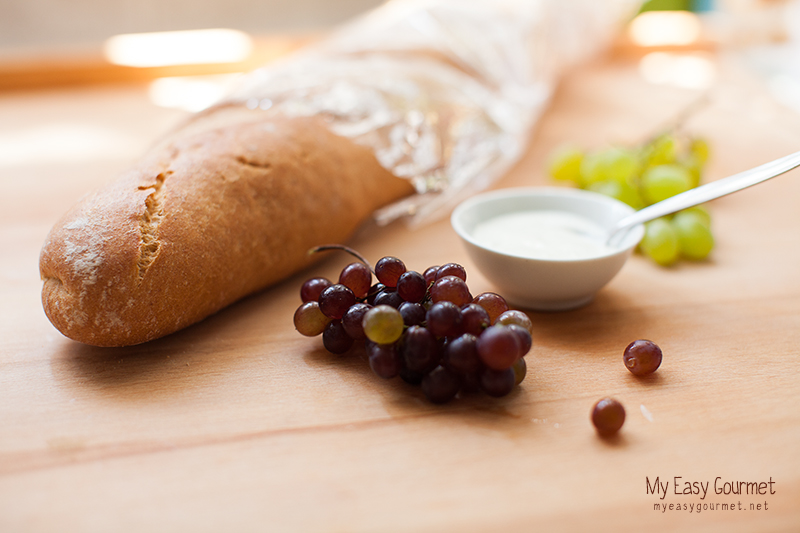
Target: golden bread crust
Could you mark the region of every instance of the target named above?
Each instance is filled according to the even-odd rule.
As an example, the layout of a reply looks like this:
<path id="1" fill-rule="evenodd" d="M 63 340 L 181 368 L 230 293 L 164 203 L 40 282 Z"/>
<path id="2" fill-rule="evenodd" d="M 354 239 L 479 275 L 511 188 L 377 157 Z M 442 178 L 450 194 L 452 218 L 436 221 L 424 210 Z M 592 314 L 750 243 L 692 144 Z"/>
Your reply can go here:
<path id="1" fill-rule="evenodd" d="M 343 241 L 377 208 L 411 193 L 411 186 L 379 165 L 370 150 L 329 132 L 321 118 L 287 118 L 228 105 L 200 115 L 159 143 L 137 164 L 109 186 L 88 197 L 70 210 L 51 230 L 40 255 L 40 272 L 44 282 L 42 298 L 45 314 L 60 331 L 74 340 L 98 346 L 125 346 L 158 338 L 197 322 L 241 298 L 274 283 L 309 264 L 307 252 L 314 245 Z"/>

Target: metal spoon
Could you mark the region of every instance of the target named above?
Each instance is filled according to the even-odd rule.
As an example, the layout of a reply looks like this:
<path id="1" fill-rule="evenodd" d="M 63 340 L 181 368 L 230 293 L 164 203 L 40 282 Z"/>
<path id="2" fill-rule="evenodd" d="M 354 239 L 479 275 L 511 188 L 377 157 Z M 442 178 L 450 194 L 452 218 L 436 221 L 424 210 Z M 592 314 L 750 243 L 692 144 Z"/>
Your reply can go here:
<path id="1" fill-rule="evenodd" d="M 800 151 L 737 174 L 694 188 L 642 209 L 618 221 L 608 234 L 606 244 L 612 246 L 620 240 L 626 232 L 635 226 L 675 212 L 707 202 L 768 180 L 800 166 Z"/>

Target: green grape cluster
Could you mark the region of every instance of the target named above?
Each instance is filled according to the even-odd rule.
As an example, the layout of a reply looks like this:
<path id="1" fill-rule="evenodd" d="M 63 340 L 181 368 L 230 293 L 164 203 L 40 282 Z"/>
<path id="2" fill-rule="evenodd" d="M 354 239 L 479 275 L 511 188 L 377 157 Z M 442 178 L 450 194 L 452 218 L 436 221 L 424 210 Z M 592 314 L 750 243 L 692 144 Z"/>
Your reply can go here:
<path id="1" fill-rule="evenodd" d="M 671 132 L 659 136 L 639 147 L 614 146 L 592 151 L 586 151 L 571 145 L 562 146 L 551 155 L 548 165 L 549 174 L 556 180 L 570 182 L 580 188 L 600 193 L 617 199 L 638 210 L 698 186 L 702 180 L 703 169 L 709 157 L 709 144 L 701 138 L 683 137 Z M 704 260 L 714 247 L 710 213 L 702 206 L 697 206 L 647 223 L 639 250 L 657 263 L 664 266 L 672 265 L 680 259 Z"/>

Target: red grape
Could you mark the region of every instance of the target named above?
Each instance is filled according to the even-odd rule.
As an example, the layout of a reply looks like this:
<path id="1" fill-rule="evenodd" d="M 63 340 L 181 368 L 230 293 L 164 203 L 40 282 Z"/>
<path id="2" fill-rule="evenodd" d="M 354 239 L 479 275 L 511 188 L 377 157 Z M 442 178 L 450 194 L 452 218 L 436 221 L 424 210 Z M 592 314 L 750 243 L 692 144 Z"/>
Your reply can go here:
<path id="1" fill-rule="evenodd" d="M 373 302 L 375 306 L 382 305 L 387 305 L 397 309 L 404 301 L 397 292 L 397 291 L 392 288 L 386 287 L 376 295 Z"/>
<path id="2" fill-rule="evenodd" d="M 489 315 L 491 324 L 493 324 L 502 313 L 509 310 L 509 307 L 505 299 L 501 296 L 492 292 L 485 292 L 480 294 L 473 299 L 473 303 L 477 304 L 484 308 Z"/>
<path id="3" fill-rule="evenodd" d="M 476 336 L 480 335 L 485 329 L 491 325 L 491 320 L 485 309 L 478 304 L 470 303 L 465 306 L 461 309 L 462 317 L 463 329 L 465 333 L 469 333 Z"/>
<path id="4" fill-rule="evenodd" d="M 428 311 L 426 317 L 427 325 L 432 334 L 438 337 L 454 337 L 462 334 L 462 318 L 461 311 L 458 306 L 448 301 L 442 301 L 433 304 Z"/>
<path id="5" fill-rule="evenodd" d="M 405 271 L 399 278 L 397 284 L 397 292 L 405 301 L 409 302 L 418 303 L 422 301 L 426 294 L 427 290 L 427 285 L 423 276 L 419 273 L 415 271 Z"/>
<path id="6" fill-rule="evenodd" d="M 591 416 L 592 421 L 599 434 L 603 436 L 608 436 L 614 434 L 621 428 L 624 423 L 626 414 L 624 408 L 621 403 L 612 398 L 603 398 L 594 405 Z"/>
<path id="7" fill-rule="evenodd" d="M 477 351 L 477 336 L 466 333 L 448 343 L 445 349 L 443 360 L 446 367 L 458 374 L 467 375 L 477 375 L 482 367 L 482 364 Z"/>
<path id="8" fill-rule="evenodd" d="M 501 326 L 492 326 L 488 328 L 478 337 L 477 344 L 478 353 L 481 359 L 486 366 L 495 370 L 504 370 L 512 367 L 515 362 L 520 358 L 521 350 L 520 342 L 516 334 L 509 328 Z"/>
<path id="9" fill-rule="evenodd" d="M 374 284 L 370 288 L 365 302 L 371 305 L 374 305 L 374 301 L 378 294 L 384 290 L 385 286 L 379 282 Z"/>
<path id="10" fill-rule="evenodd" d="M 459 278 L 463 281 L 466 281 L 467 277 L 466 271 L 464 267 L 456 263 L 448 263 L 438 268 L 436 275 L 436 279 L 440 279 L 446 276 L 454 276 Z"/>
<path id="11" fill-rule="evenodd" d="M 378 281 L 388 287 L 395 287 L 400 277 L 407 270 L 405 265 L 399 258 L 388 256 L 382 258 L 376 263 L 375 272 Z"/>
<path id="12" fill-rule="evenodd" d="M 370 343 L 367 349 L 369 365 L 373 372 L 378 376 L 385 379 L 390 379 L 398 375 L 402 367 L 402 363 L 396 344 L 382 344 Z"/>
<path id="13" fill-rule="evenodd" d="M 490 396 L 497 397 L 505 396 L 512 391 L 516 380 L 515 374 L 513 369 L 509 368 L 502 370 L 497 370 L 490 368 L 486 368 L 481 372 L 479 384 L 480 389 Z"/>
<path id="14" fill-rule="evenodd" d="M 403 318 L 404 322 L 406 326 L 419 325 L 423 325 L 426 319 L 426 310 L 422 304 L 407 302 L 400 303 L 398 310 Z"/>
<path id="15" fill-rule="evenodd" d="M 330 352 L 336 354 L 342 354 L 346 352 L 352 347 L 354 340 L 348 336 L 340 320 L 334 320 L 328 324 L 322 335 L 323 345 Z"/>
<path id="16" fill-rule="evenodd" d="M 436 280 L 436 276 L 440 267 L 437 264 L 436 266 L 432 266 L 426 269 L 423 274 L 424 279 L 428 288 Z"/>
<path id="17" fill-rule="evenodd" d="M 428 372 L 438 364 L 440 357 L 440 347 L 434 335 L 426 328 L 419 326 L 411 326 L 406 331 L 402 338 L 401 345 L 401 352 L 406 368 L 412 372 L 422 374 Z"/>
<path id="18" fill-rule="evenodd" d="M 344 285 L 351 289 L 355 295 L 357 299 L 363 299 L 367 297 L 372 281 L 372 275 L 368 266 L 360 262 L 355 262 L 348 265 L 340 272 L 339 283 Z"/>
<path id="19" fill-rule="evenodd" d="M 440 404 L 445 403 L 453 399 L 459 391 L 461 383 L 458 377 L 441 365 L 423 377 L 421 384 L 422 390 L 426 397 L 433 403 Z"/>
<path id="20" fill-rule="evenodd" d="M 347 251 L 359 260 L 343 267 L 336 284 L 323 277 L 312 278 L 303 283 L 300 291 L 303 302 L 294 315 L 295 328 L 303 335 L 322 335 L 323 346 L 331 353 L 342 354 L 349 351 L 356 340 L 364 342 L 368 363 L 373 373 L 385 380 L 398 376 L 408 383 L 421 386 L 423 394 L 433 403 L 445 403 L 459 395 L 481 390 L 490 396 L 499 397 L 509 394 L 527 375 L 527 363 L 523 358 L 532 346 L 530 318 L 523 312 L 509 310 L 506 300 L 496 293 L 486 292 L 473 299 L 466 282 L 467 272 L 462 265 L 455 263 L 431 266 L 422 273 L 407 269 L 402 260 L 392 256 L 382 257 L 375 265 L 375 280 L 365 259 L 355 251 L 343 246 L 318 246 L 315 251 L 334 249 Z M 626 349 L 626 365 L 631 348 Z"/>
<path id="21" fill-rule="evenodd" d="M 356 303 L 346 311 L 342 318 L 342 323 L 345 330 L 349 336 L 356 340 L 361 340 L 366 339 L 362 323 L 363 317 L 372 306 L 364 303 Z"/>
<path id="22" fill-rule="evenodd" d="M 303 302 L 318 301 L 321 293 L 324 289 L 332 285 L 332 282 L 326 278 L 322 277 L 315 278 L 312 278 L 304 282 L 302 286 L 301 285 L 300 295 Z"/>
<path id="23" fill-rule="evenodd" d="M 345 286 L 340 284 L 335 284 L 323 290 L 320 295 L 319 302 L 320 308 L 325 315 L 334 319 L 341 319 L 344 314 L 350 307 L 356 303 L 356 299 L 352 290 Z"/>
<path id="24" fill-rule="evenodd" d="M 505 326 L 516 334 L 520 342 L 520 357 L 524 357 L 530 350 L 532 346 L 532 338 L 530 333 L 524 328 L 516 324 L 510 324 L 512 325 Z"/>
<path id="25" fill-rule="evenodd" d="M 461 307 L 471 302 L 472 297 L 466 284 L 463 280 L 455 276 L 446 276 L 436 280 L 430 288 L 430 294 L 432 302 L 448 301 L 454 303 L 456 306 Z"/>
<path id="26" fill-rule="evenodd" d="M 628 345 L 624 352 L 623 358 L 625 365 L 631 373 L 637 376 L 647 375 L 656 371 L 659 367 L 662 361 L 662 352 L 659 346 L 648 340 L 636 340 Z"/>
<path id="27" fill-rule="evenodd" d="M 417 386 L 420 385 L 424 375 L 423 373 L 410 370 L 404 366 L 399 374 L 402 380 L 411 385 Z"/>

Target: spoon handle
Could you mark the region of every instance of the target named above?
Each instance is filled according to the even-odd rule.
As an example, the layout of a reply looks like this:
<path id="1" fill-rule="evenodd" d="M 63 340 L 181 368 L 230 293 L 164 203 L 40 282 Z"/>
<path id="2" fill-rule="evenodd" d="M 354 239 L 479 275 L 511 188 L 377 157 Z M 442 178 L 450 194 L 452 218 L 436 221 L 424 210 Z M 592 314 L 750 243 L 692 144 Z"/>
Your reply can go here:
<path id="1" fill-rule="evenodd" d="M 636 225 L 721 197 L 765 181 L 800 166 L 800 151 L 748 170 L 717 180 L 687 191 L 642 209 L 620 220 L 609 237 L 609 241 L 615 235 Z"/>

